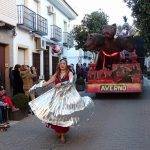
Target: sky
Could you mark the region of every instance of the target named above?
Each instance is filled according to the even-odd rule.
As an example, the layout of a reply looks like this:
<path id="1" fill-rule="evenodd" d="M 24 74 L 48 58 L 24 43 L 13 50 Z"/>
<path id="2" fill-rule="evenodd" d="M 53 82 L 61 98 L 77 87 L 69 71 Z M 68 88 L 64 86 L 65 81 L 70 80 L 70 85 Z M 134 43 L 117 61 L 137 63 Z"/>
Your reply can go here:
<path id="1" fill-rule="evenodd" d="M 89 14 L 94 11 L 96 11 L 100 9 L 106 13 L 109 17 L 109 24 L 117 23 L 115 24 L 120 25 L 124 24 L 123 23 L 123 16 L 127 16 L 129 25 L 130 24 L 131 26 L 133 22 L 133 18 L 131 16 L 131 10 L 125 5 L 127 4 L 122 1 L 124 0 L 66 0 L 72 8 L 76 11 L 78 15 L 77 19 L 73 21 L 73 24 L 80 24 L 80 23 L 83 18 L 85 14 Z"/>

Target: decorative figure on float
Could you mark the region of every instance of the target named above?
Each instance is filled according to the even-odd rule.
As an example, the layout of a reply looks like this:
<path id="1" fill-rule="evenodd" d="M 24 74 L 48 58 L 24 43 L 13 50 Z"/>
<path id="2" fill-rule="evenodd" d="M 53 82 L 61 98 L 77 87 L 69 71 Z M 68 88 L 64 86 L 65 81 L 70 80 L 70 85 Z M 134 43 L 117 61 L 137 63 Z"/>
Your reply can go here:
<path id="1" fill-rule="evenodd" d="M 120 52 L 124 50 L 128 51 L 129 52 L 134 52 L 134 46 L 133 37 L 127 36 L 129 37 L 120 37 L 114 38 L 114 37 L 116 33 L 116 24 L 112 24 L 114 25 L 106 25 L 103 27 L 102 34 L 94 33 L 89 35 L 85 44 L 85 47 L 89 50 L 93 50 L 98 51 L 98 59 L 96 65 L 96 70 L 98 70 L 106 68 L 110 69 L 112 68 L 112 64 L 116 64 L 120 62 Z"/>

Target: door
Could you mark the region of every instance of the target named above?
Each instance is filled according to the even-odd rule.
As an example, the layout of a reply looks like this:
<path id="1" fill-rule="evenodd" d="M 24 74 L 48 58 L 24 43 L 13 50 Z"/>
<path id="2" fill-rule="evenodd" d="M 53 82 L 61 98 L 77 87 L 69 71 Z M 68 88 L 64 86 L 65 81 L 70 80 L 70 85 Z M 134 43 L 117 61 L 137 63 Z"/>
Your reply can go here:
<path id="1" fill-rule="evenodd" d="M 23 65 L 25 64 L 25 50 L 20 48 L 18 48 L 18 64 Z"/>
<path id="2" fill-rule="evenodd" d="M 56 71 L 57 66 L 59 61 L 59 57 L 56 57 L 52 56 L 52 73 L 53 75 Z"/>
<path id="3" fill-rule="evenodd" d="M 44 51 L 44 79 L 47 81 L 49 78 L 49 47 L 47 47 L 45 48 L 48 50 Z"/>
<path id="4" fill-rule="evenodd" d="M 6 85 L 5 84 L 5 47 L 2 45 L 0 45 L 0 84 Z"/>
<path id="5" fill-rule="evenodd" d="M 40 76 L 40 54 L 38 53 L 33 53 L 33 65 L 37 70 L 37 75 Z"/>

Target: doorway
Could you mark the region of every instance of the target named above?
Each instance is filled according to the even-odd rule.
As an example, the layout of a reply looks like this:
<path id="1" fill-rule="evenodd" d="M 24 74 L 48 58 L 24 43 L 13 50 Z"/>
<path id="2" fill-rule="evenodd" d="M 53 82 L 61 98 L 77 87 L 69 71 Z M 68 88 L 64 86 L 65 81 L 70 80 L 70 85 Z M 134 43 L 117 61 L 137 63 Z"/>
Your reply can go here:
<path id="1" fill-rule="evenodd" d="M 44 59 L 44 78 L 46 81 L 49 80 L 49 76 L 50 78 L 49 73 L 50 72 L 49 69 L 50 69 L 49 66 L 50 66 L 49 63 L 50 62 L 49 57 L 49 46 L 46 46 L 46 49 L 48 50 L 44 51 L 44 57 L 43 55 Z"/>
<path id="2" fill-rule="evenodd" d="M 37 74 L 39 78 L 40 75 L 40 54 L 38 53 L 33 53 L 32 58 L 33 56 L 33 65 L 37 70 Z"/>

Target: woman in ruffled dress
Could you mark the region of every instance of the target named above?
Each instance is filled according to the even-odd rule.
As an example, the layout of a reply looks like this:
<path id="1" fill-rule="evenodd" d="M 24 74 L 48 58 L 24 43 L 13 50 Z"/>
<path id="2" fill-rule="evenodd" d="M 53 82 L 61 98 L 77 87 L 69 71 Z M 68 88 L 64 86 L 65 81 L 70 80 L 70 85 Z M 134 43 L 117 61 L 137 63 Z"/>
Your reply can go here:
<path id="1" fill-rule="evenodd" d="M 76 124 L 79 120 L 79 115 L 77 115 L 78 112 L 85 109 L 87 107 L 93 105 L 93 102 L 90 97 L 84 96 L 86 97 L 81 97 L 73 85 L 73 74 L 70 70 L 68 66 L 67 61 L 66 59 L 61 59 L 58 65 L 56 72 L 48 81 L 43 83 L 42 86 L 47 86 L 52 83 L 54 83 L 55 87 L 51 89 L 29 103 L 29 104 L 32 110 L 37 117 L 48 124 L 52 129 L 54 129 L 61 142 L 64 143 L 65 141 L 65 134 L 69 131 L 69 127 Z"/>

